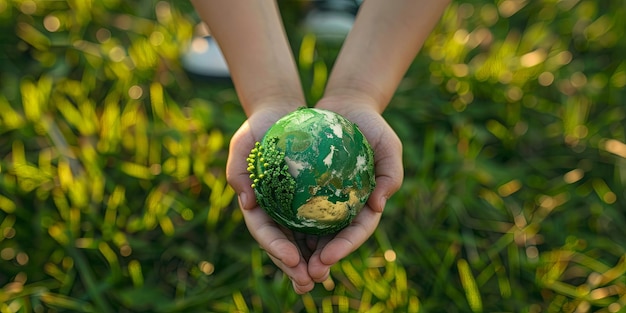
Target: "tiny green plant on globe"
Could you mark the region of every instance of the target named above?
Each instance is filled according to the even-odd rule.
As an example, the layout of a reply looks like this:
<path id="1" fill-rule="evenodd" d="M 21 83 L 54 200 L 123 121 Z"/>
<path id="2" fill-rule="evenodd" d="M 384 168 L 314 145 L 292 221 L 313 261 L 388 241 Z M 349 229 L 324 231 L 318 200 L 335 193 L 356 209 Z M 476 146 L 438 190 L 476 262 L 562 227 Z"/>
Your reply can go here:
<path id="1" fill-rule="evenodd" d="M 304 233 L 319 235 L 336 233 L 348 225 L 364 206 L 375 186 L 374 161 L 373 150 L 357 125 L 338 114 L 327 110 L 312 108 L 301 108 L 288 114 L 276 122 L 266 133 L 261 142 L 257 142 L 248 158 L 248 169 L 258 204 L 278 223 L 292 230 Z"/>

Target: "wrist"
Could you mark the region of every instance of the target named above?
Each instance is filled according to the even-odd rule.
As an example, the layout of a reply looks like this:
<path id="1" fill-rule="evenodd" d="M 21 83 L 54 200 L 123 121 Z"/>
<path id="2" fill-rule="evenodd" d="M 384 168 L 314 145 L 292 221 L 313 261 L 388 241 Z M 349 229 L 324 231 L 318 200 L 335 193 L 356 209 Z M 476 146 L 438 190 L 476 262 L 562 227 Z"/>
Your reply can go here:
<path id="1" fill-rule="evenodd" d="M 381 114 L 386 107 L 391 97 L 378 86 L 370 81 L 358 78 L 354 79 L 335 75 L 330 78 L 325 92 L 320 104 L 329 105 L 337 109 L 344 109 L 347 107 L 350 109 L 372 109 Z"/>
<path id="2" fill-rule="evenodd" d="M 242 105 L 247 116 L 249 117 L 257 113 L 264 111 L 269 111 L 284 115 L 295 110 L 300 107 L 305 106 L 305 103 L 302 96 L 294 95 L 266 95 L 264 96 L 258 96 L 252 99 L 248 99 L 248 101 L 242 101 Z"/>
<path id="3" fill-rule="evenodd" d="M 384 111 L 385 106 L 381 104 L 374 98 L 366 94 L 353 91 L 346 91 L 342 93 L 332 94 L 327 94 L 316 104 L 315 108 L 330 110 L 345 116 L 364 111 L 373 111 L 380 114 Z"/>

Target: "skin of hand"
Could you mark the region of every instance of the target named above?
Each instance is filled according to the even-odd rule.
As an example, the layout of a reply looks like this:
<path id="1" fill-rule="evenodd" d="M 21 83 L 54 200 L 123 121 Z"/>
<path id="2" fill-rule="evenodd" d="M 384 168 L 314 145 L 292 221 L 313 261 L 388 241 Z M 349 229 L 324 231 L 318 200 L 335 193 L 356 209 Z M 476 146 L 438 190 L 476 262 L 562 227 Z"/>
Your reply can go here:
<path id="1" fill-rule="evenodd" d="M 376 185 L 365 206 L 354 219 L 350 225 L 333 236 L 320 239 L 308 262 L 308 273 L 315 282 L 321 282 L 328 278 L 331 267 L 361 246 L 375 231 L 381 219 L 387 199 L 399 189 L 403 180 L 404 171 L 402 163 L 402 143 L 396 134 L 381 115 L 373 109 L 374 105 L 367 105 L 361 100 L 353 98 L 337 99 L 327 98 L 318 103 L 317 108 L 333 109 L 348 119 L 357 124 L 374 150 Z M 342 110 L 336 110 L 340 103 Z"/>
<path id="2" fill-rule="evenodd" d="M 227 169 L 227 179 L 229 183 L 239 195 L 239 201 L 245 222 L 250 233 L 270 257 L 277 267 L 290 277 L 295 291 L 301 294 L 313 290 L 314 282 L 308 274 L 306 258 L 302 254 L 298 246 L 298 240 L 303 237 L 280 226 L 267 215 L 265 211 L 258 206 L 247 170 L 247 163 L 245 159 L 256 142 L 261 140 L 264 134 L 273 123 L 288 112 L 280 110 L 267 109 L 256 112 L 248 118 L 234 135 L 231 141 Z"/>
<path id="3" fill-rule="evenodd" d="M 304 293 L 313 289 L 314 283 L 307 271 L 306 249 L 297 246 L 305 247 L 306 243 L 303 236 L 280 227 L 257 204 L 247 169 L 247 158 L 256 141 L 260 141 L 268 128 L 281 117 L 297 108 L 305 105 L 299 76 L 291 50 L 287 41 L 276 2 L 272 0 L 238 1 L 226 0 L 192 0 L 195 9 L 208 26 L 213 37 L 217 40 L 229 66 L 229 70 L 243 108 L 248 118 L 233 136 L 230 142 L 226 173 L 228 182 L 238 195 L 239 203 L 248 229 L 253 237 L 282 271 L 292 279 L 294 291 Z"/>
<path id="4" fill-rule="evenodd" d="M 257 204 L 247 169 L 246 158 L 256 141 L 260 141 L 268 128 L 281 117 L 304 104 L 299 78 L 274 1 L 221 1 L 191 0 L 218 42 L 225 56 L 242 105 L 248 118 L 231 139 L 227 167 L 227 180 L 237 193 L 245 222 L 251 234 L 272 260 L 291 280 L 295 291 L 300 294 L 313 290 L 315 282 L 321 282 L 328 278 L 332 266 L 363 244 L 375 230 L 380 220 L 387 199 L 399 189 L 403 178 L 402 157 L 402 145 L 397 136 L 381 115 L 410 63 L 446 6 L 448 1 L 416 0 L 369 0 L 364 2 L 352 31 L 348 36 L 329 79 L 324 98 L 315 106 L 337 112 L 358 125 L 374 149 L 377 185 L 365 206 L 350 225 L 335 235 L 318 237 L 296 233 L 279 226 Z M 256 50 L 251 54 L 250 47 Z"/>
<path id="5" fill-rule="evenodd" d="M 363 2 L 352 30 L 349 34 L 336 61 L 328 81 L 323 99 L 319 101 L 316 107 L 335 111 L 358 125 L 374 150 L 376 178 L 377 184 L 366 205 L 349 226 L 332 238 L 325 238 L 319 242 L 309 261 L 308 267 L 309 275 L 318 283 L 329 276 L 330 267 L 362 245 L 374 232 L 380 220 L 387 199 L 400 188 L 403 178 L 402 153 L 402 142 L 381 115 L 390 101 L 407 69 L 447 6 L 449 0 L 396 0 L 392 1 L 378 0 L 368 0 Z"/>
<path id="6" fill-rule="evenodd" d="M 403 178 L 402 155 L 402 146 L 400 140 L 380 114 L 367 105 L 362 105 L 357 101 L 344 101 L 355 104 L 354 110 L 344 106 L 347 110 L 343 115 L 359 125 L 374 150 L 376 167 L 376 186 L 366 205 L 349 226 L 335 235 L 321 236 L 308 235 L 292 231 L 280 226 L 267 215 L 258 205 L 252 189 L 245 159 L 256 141 L 260 141 L 268 128 L 278 119 L 289 112 L 275 109 L 265 109 L 254 114 L 240 127 L 231 140 L 227 170 L 227 179 L 233 188 L 237 191 L 245 222 L 251 234 L 263 249 L 267 252 L 271 259 L 292 281 L 294 290 L 300 295 L 314 289 L 315 282 L 322 282 L 328 278 L 332 266 L 363 244 L 371 235 L 379 223 L 386 200 L 400 187 Z M 323 108 L 325 104 L 332 106 L 329 100 L 317 106 Z"/>

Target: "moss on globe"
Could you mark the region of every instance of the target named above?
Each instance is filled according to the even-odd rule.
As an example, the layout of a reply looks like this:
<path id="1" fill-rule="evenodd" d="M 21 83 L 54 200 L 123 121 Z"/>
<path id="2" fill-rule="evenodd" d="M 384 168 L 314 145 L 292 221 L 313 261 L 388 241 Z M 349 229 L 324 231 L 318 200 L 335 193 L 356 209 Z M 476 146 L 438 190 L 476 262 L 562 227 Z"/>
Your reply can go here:
<path id="1" fill-rule="evenodd" d="M 375 186 L 374 163 L 373 150 L 357 126 L 339 114 L 326 110 L 311 108 L 300 108 L 277 121 L 266 133 L 261 142 L 257 142 L 248 158 L 248 169 L 258 204 L 278 223 L 294 231 L 319 235 L 335 233 L 347 226 L 363 207 Z"/>

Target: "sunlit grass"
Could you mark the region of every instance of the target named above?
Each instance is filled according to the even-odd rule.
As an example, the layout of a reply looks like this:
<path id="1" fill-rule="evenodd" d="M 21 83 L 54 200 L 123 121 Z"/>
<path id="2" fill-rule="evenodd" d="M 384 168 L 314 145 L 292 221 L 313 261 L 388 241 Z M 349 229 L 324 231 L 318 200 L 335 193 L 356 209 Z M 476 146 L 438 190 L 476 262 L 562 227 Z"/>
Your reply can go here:
<path id="1" fill-rule="evenodd" d="M 361 248 L 332 268 L 331 277 L 308 295 L 295 295 L 288 279 L 273 265 L 248 234 L 224 173 L 228 140 L 245 118 L 230 84 L 190 79 L 180 67 L 178 57 L 192 37 L 197 20 L 188 2 L 142 1 L 131 3 L 102 1 L 0 1 L 0 303 L 0 312 L 63 311 L 98 312 L 444 312 L 618 312 L 626 307 L 626 149 L 625 108 L 626 64 L 623 60 L 626 9 L 617 2 L 573 1 L 470 1 L 453 3 L 407 74 L 385 115 L 404 143 L 405 183 L 389 203 L 376 234 Z M 311 105 L 320 98 L 338 49 L 288 24 L 306 95 Z M 283 3 L 287 14 L 295 14 L 293 3 Z"/>

